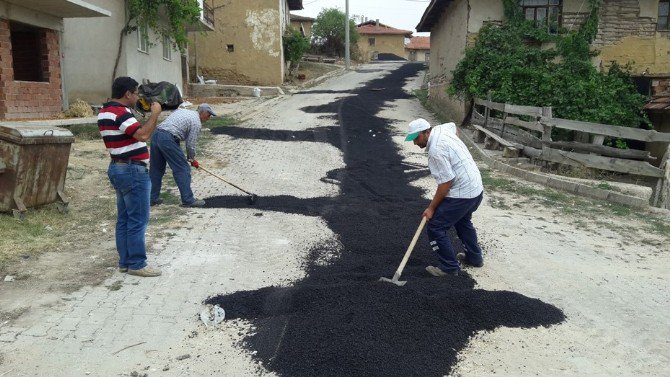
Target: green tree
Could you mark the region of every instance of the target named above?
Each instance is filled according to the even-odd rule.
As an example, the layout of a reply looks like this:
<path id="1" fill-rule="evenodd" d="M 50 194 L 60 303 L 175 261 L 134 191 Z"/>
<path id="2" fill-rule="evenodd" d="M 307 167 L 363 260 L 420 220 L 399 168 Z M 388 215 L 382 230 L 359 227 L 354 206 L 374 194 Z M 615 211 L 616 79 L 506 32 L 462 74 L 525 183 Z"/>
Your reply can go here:
<path id="1" fill-rule="evenodd" d="M 312 31 L 315 46 L 321 51 L 329 55 L 340 57 L 344 55 L 345 45 L 345 25 L 346 16 L 343 12 L 336 8 L 328 8 L 321 11 L 315 20 Z M 349 40 L 351 45 L 355 45 L 360 36 L 357 31 L 356 25 L 353 19 L 348 20 L 350 27 L 350 36 Z"/>
<path id="2" fill-rule="evenodd" d="M 197 23 L 200 17 L 200 8 L 197 0 L 125 0 L 126 18 L 126 22 L 120 33 L 120 40 L 116 59 L 113 71 L 112 80 L 116 77 L 117 73 L 118 65 L 123 47 L 123 43 L 126 36 L 137 30 L 142 30 L 145 39 L 149 29 L 157 33 L 159 38 L 166 37 L 173 41 L 182 53 L 188 44 L 186 25 Z M 140 26 L 146 26 L 146 28 L 140 28 Z"/>
<path id="3" fill-rule="evenodd" d="M 310 42 L 301 32 L 293 28 L 288 28 L 283 38 L 284 56 L 284 60 L 289 63 L 289 74 L 295 71 L 298 67 L 300 61 L 305 53 L 310 47 Z"/>

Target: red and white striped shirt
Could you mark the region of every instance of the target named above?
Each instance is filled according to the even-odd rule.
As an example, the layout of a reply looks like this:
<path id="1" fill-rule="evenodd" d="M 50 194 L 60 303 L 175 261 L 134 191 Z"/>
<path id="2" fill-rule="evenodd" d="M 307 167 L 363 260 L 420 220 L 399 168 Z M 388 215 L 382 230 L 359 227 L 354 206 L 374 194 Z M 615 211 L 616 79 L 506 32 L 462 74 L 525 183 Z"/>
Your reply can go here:
<path id="1" fill-rule="evenodd" d="M 104 104 L 98 115 L 98 127 L 106 147 L 109 152 L 112 159 L 134 160 L 149 163 L 149 152 L 146 143 L 138 140 L 133 137 L 134 134 L 141 126 L 129 108 L 117 102 L 112 101 Z"/>

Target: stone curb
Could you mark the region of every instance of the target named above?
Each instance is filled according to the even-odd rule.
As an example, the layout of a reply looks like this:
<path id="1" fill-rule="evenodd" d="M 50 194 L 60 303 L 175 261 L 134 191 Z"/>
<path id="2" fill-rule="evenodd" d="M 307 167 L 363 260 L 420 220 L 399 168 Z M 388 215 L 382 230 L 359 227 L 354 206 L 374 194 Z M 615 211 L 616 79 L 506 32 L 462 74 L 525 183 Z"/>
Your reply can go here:
<path id="1" fill-rule="evenodd" d="M 561 179 L 556 176 L 548 176 L 528 171 L 508 165 L 491 157 L 483 150 L 467 135 L 463 131 L 458 134 L 470 148 L 474 149 L 477 155 L 485 161 L 488 165 L 497 170 L 522 178 L 526 180 L 577 195 L 603 200 L 612 203 L 624 205 L 635 208 L 644 209 L 661 209 L 650 206 L 648 200 L 612 191 L 594 187 Z"/>

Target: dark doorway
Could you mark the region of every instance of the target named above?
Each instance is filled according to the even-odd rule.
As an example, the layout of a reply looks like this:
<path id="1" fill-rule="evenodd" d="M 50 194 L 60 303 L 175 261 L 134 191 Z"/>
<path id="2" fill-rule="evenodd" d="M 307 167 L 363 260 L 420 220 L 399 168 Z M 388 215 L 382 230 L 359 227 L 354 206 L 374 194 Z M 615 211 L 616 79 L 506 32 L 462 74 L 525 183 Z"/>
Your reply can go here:
<path id="1" fill-rule="evenodd" d="M 46 48 L 45 34 L 43 30 L 29 25 L 14 22 L 10 22 L 10 31 L 12 50 L 12 58 L 14 74 L 14 80 L 19 81 L 46 81 L 42 65 L 42 57 L 48 55 L 42 50 Z"/>

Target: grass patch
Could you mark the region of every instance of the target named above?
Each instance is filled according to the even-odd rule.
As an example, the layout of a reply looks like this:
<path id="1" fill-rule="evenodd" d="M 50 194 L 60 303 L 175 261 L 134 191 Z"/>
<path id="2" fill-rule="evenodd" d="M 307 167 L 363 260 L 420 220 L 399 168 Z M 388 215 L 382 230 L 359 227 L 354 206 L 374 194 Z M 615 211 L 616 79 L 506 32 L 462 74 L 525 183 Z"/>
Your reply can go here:
<path id="1" fill-rule="evenodd" d="M 225 116 L 221 116 L 219 117 L 213 117 L 208 120 L 206 124 L 205 124 L 207 128 L 214 129 L 216 128 L 229 126 L 236 125 L 240 123 L 241 123 L 239 119 L 234 118 Z"/>
<path id="2" fill-rule="evenodd" d="M 602 182 L 598 184 L 597 183 L 596 188 L 607 190 L 612 190 L 613 187 L 608 183 L 604 182 Z"/>
<path id="3" fill-rule="evenodd" d="M 417 89 L 412 92 L 412 93 L 420 102 L 422 106 L 428 109 L 430 109 L 430 105 L 428 101 L 429 96 L 429 92 L 428 89 Z"/>
<path id="4" fill-rule="evenodd" d="M 53 204 L 52 205 L 36 209 L 29 209 L 24 215 L 22 219 L 15 218 L 10 214 L 0 214 L 0 232 L 3 236 L 0 239 L 0 272 L 5 264 L 10 261 L 16 260 L 22 257 L 26 258 L 36 254 L 38 250 L 46 248 L 55 243 L 64 229 L 64 224 L 69 222 L 69 215 L 60 213 Z"/>
<path id="5" fill-rule="evenodd" d="M 63 126 L 66 128 L 73 134 L 76 139 L 84 140 L 88 140 L 101 139 L 100 133 L 97 124 L 79 124 L 75 125 Z"/>

